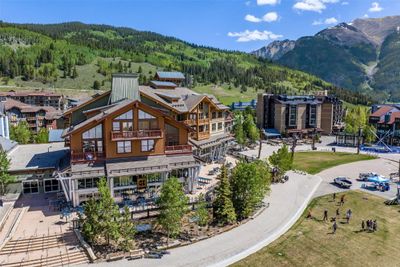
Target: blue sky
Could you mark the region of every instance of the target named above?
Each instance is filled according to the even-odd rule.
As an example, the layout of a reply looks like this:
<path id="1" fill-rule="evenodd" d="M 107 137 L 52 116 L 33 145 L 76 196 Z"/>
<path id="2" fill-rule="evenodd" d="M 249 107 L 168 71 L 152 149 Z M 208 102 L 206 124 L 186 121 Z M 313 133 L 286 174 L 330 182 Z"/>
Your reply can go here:
<path id="1" fill-rule="evenodd" d="M 9 22 L 30 23 L 53 23 L 71 21 L 78 21 L 119 26 L 125 26 L 141 30 L 148 30 L 175 37 L 198 44 L 233 50 L 251 51 L 277 39 L 296 39 L 302 36 L 315 34 L 322 29 L 344 21 L 348 22 L 356 18 L 367 17 L 379 17 L 391 15 L 400 15 L 400 0 L 0 0 L 0 20 Z"/>

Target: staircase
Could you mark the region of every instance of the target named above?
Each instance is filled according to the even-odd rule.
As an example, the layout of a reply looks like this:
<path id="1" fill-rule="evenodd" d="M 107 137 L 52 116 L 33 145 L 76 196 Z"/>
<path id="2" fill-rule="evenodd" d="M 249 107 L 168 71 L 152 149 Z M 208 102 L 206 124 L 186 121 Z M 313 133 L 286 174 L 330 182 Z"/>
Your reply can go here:
<path id="1" fill-rule="evenodd" d="M 60 266 L 81 264 L 85 263 L 89 263 L 89 259 L 85 251 L 78 245 L 73 246 L 72 244 L 80 244 L 73 232 L 69 232 L 62 234 L 38 237 L 33 237 L 22 239 L 12 239 L 8 241 L 0 251 L 0 258 L 3 259 L 7 258 L 7 260 L 0 261 L 0 266 L 5 266 L 9 267 L 18 266 Z"/>

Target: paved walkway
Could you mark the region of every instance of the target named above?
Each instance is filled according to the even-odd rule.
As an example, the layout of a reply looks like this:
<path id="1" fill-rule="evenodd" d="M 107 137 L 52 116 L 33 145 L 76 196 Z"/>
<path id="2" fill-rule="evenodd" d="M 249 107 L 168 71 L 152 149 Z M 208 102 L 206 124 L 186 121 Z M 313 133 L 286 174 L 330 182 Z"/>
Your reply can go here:
<path id="1" fill-rule="evenodd" d="M 120 261 L 113 263 L 100 263 L 99 266 L 130 266 L 133 264 L 136 266 L 153 266 L 157 265 L 166 266 L 225 266 L 241 259 L 253 253 L 272 242 L 289 229 L 297 220 L 300 217 L 321 181 L 320 178 L 313 176 L 306 176 L 293 173 L 290 173 L 290 180 L 284 184 L 276 184 L 272 185 L 271 195 L 264 200 L 271 204 L 267 209 L 254 219 L 232 230 L 209 239 L 204 240 L 189 246 L 182 247 L 171 250 L 171 254 L 165 256 L 161 259 L 142 259 L 134 262 Z"/>

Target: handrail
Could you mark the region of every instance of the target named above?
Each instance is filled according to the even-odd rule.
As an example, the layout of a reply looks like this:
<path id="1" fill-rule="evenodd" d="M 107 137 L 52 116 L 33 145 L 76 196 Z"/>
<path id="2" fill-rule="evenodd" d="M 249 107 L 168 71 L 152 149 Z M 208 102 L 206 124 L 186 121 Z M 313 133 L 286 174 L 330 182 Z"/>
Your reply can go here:
<path id="1" fill-rule="evenodd" d="M 111 135 L 112 140 L 129 139 L 137 139 L 156 138 L 162 138 L 163 136 L 163 131 L 159 129 L 154 129 L 156 130 L 146 130 L 126 131 L 119 132 L 113 131 Z"/>
<path id="2" fill-rule="evenodd" d="M 190 145 L 176 145 L 174 146 L 166 146 L 165 149 L 165 153 L 168 154 L 177 154 L 192 153 L 192 146 Z"/>

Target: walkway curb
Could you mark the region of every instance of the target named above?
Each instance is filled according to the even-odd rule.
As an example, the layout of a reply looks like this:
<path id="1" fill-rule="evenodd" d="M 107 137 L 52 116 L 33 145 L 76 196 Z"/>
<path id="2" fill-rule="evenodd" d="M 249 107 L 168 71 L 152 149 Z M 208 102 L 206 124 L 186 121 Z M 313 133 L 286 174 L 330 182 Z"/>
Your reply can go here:
<path id="1" fill-rule="evenodd" d="M 309 203 L 313 198 L 316 191 L 322 182 L 322 178 L 318 176 L 312 176 L 319 179 L 318 183 L 316 183 L 312 189 L 302 205 L 289 221 L 281 227 L 275 231 L 275 233 L 269 236 L 265 239 L 238 254 L 231 257 L 222 261 L 221 261 L 208 266 L 213 267 L 227 266 L 239 261 L 256 252 L 268 245 L 277 239 L 291 228 L 301 216 L 305 210 Z"/>

